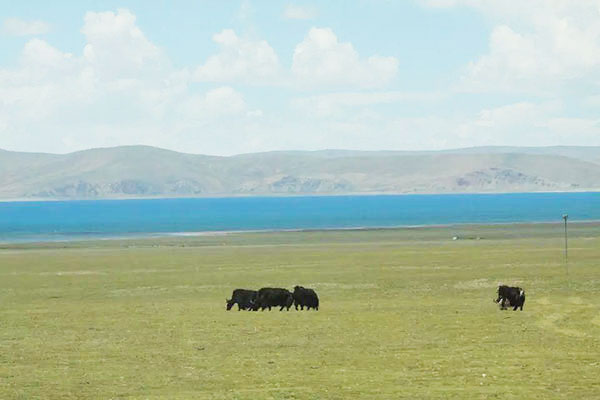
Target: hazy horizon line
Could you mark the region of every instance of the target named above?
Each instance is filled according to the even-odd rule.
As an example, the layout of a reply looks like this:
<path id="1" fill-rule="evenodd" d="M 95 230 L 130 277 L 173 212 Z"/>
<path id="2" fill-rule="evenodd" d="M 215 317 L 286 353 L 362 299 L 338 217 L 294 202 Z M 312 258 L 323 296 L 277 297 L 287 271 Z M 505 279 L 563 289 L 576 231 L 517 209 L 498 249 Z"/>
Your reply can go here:
<path id="1" fill-rule="evenodd" d="M 540 149 L 573 148 L 595 148 L 600 149 L 600 146 L 594 145 L 552 145 L 530 146 L 508 145 L 489 145 L 462 147 L 455 147 L 439 149 L 431 149 L 409 150 L 404 149 L 382 150 L 359 149 L 339 148 L 325 148 L 309 150 L 305 149 L 290 149 L 270 150 L 250 152 L 238 153 L 227 155 L 220 155 L 216 154 L 187 152 L 164 147 L 142 144 L 129 144 L 125 145 L 92 147 L 63 153 L 36 151 L 13 150 L 0 147 L 0 151 L 15 153 L 38 154 L 54 155 L 61 156 L 97 150 L 106 150 L 124 148 L 149 148 L 183 154 L 208 156 L 215 157 L 232 157 L 256 154 L 279 153 L 307 153 L 330 152 L 335 152 L 378 153 L 428 153 L 460 151 L 482 149 Z"/>

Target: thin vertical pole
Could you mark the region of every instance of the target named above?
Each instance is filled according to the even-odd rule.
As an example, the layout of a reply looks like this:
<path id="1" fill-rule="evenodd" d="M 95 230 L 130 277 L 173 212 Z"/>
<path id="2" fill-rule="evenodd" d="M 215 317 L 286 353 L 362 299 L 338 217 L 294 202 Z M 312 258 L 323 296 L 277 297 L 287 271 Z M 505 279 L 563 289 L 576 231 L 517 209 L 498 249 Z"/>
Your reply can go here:
<path id="1" fill-rule="evenodd" d="M 567 226 L 568 214 L 564 214 L 563 216 L 564 222 L 564 228 L 565 248 L 565 264 L 567 277 L 567 281 L 570 288 L 569 270 L 568 261 L 568 235 Z"/>
<path id="2" fill-rule="evenodd" d="M 567 222 L 567 218 L 565 218 L 564 221 L 565 239 L 565 261 L 568 266 L 568 239 Z"/>

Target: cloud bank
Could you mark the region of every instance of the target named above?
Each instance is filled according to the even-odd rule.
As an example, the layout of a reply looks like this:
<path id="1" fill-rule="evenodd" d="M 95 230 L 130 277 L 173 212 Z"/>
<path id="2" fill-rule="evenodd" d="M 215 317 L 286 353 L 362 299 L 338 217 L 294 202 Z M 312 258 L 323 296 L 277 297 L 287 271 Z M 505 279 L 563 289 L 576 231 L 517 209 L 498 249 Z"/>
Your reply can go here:
<path id="1" fill-rule="evenodd" d="M 28 21 L 13 17 L 4 19 L 2 26 L 2 30 L 5 34 L 17 36 L 21 36 L 42 35 L 48 33 L 50 30 L 50 25 L 44 21 L 36 20 L 32 21 Z"/>
<path id="2" fill-rule="evenodd" d="M 468 7 L 479 11 L 490 24 L 490 34 L 485 51 L 465 63 L 449 85 L 434 91 L 404 91 L 404 84 L 412 78 L 399 69 L 410 54 L 377 54 L 357 50 L 350 38 L 339 35 L 330 27 L 306 25 L 286 52 L 253 30 L 219 29 L 211 35 L 215 48 L 194 65 L 175 66 L 165 49 L 152 41 L 140 27 L 135 14 L 127 9 L 84 13 L 80 32 L 85 42 L 78 51 L 66 52 L 43 37 L 25 38 L 15 65 L 0 68 L 0 148 L 29 151 L 67 152 L 92 147 L 138 144 L 154 145 L 181 151 L 224 155 L 264 150 L 338 148 L 361 149 L 437 149 L 481 145 L 600 144 L 600 122 L 596 113 L 600 80 L 600 8 L 597 1 L 534 0 L 530 2 L 462 0 L 420 0 L 427 10 L 441 12 L 450 7 Z M 48 32 L 49 24 L 8 18 L 3 21 L 3 31 L 11 35 L 38 36 Z M 299 26 L 315 17 L 316 11 L 288 5 L 281 14 Z"/>

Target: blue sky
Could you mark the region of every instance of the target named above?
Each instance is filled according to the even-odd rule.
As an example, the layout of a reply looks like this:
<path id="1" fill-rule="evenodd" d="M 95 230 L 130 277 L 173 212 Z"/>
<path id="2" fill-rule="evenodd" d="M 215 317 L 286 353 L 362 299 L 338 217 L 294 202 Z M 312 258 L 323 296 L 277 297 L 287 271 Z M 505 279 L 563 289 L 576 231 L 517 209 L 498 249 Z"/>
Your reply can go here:
<path id="1" fill-rule="evenodd" d="M 5 2 L 0 7 L 0 149 L 64 153 L 89 148 L 142 143 L 186 152 L 223 155 L 272 150 L 338 148 L 372 150 L 386 149 L 409 150 L 438 149 L 487 145 L 600 145 L 600 5 L 597 0 L 413 0 L 400 1 L 368 0 L 313 2 L 239 1 L 109 1 Z"/>

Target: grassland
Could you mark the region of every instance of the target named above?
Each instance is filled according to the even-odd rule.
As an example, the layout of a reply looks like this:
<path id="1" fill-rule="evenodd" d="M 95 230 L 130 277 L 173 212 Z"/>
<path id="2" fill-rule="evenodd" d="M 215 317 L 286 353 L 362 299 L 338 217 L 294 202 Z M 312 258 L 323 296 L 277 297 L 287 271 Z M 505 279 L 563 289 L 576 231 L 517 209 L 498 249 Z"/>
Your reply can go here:
<path id="1" fill-rule="evenodd" d="M 600 224 L 572 224 L 571 229 L 568 280 L 564 263 L 562 225 L 504 225 L 387 230 L 271 233 L 164 239 L 17 245 L 0 246 L 0 399 L 398 399 L 600 399 Z M 225 299 L 234 288 L 289 287 L 299 284 L 316 288 L 321 298 L 320 312 L 225 312 Z M 523 312 L 501 311 L 492 301 L 498 281 L 525 287 L 528 297 Z"/>

